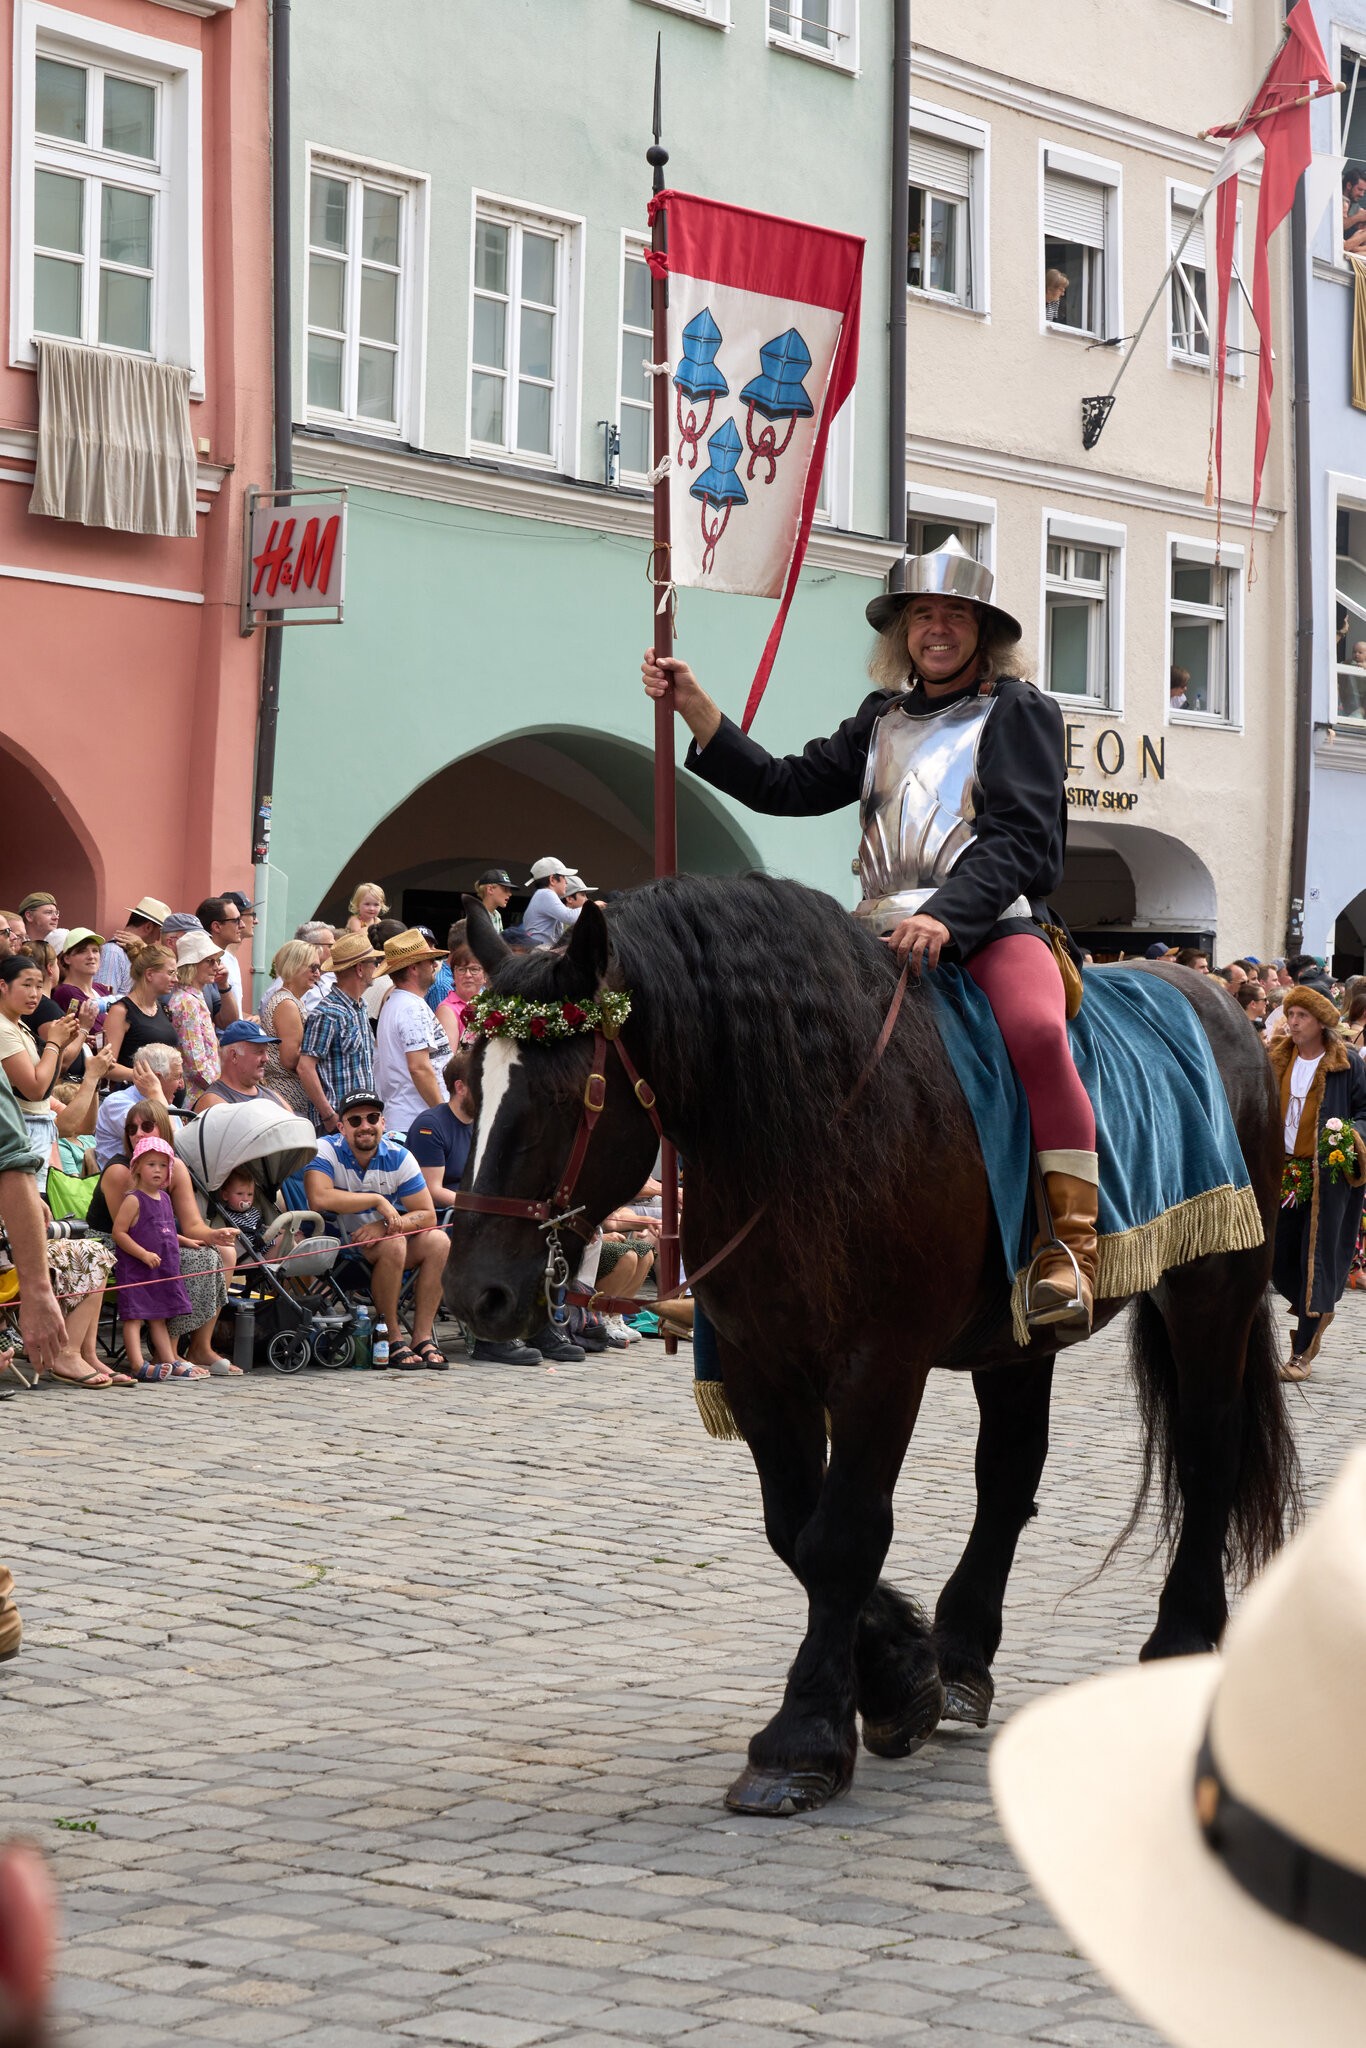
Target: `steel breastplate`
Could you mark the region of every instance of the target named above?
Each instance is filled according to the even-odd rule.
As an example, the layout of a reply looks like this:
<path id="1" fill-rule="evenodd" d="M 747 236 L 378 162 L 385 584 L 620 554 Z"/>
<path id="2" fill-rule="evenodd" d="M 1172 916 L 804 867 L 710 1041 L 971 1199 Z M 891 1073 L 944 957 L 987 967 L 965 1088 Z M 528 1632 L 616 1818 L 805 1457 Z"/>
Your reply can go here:
<path id="1" fill-rule="evenodd" d="M 863 899 L 854 914 L 881 935 L 918 910 L 943 883 L 974 838 L 981 791 L 975 770 L 982 734 L 996 703 L 994 695 L 973 694 L 931 714 L 914 718 L 897 705 L 878 719 L 865 773 L 861 804 L 862 838 L 854 867 L 861 880 Z M 1029 902 L 1022 897 L 1002 909 L 1002 916 L 1030 916 Z"/>

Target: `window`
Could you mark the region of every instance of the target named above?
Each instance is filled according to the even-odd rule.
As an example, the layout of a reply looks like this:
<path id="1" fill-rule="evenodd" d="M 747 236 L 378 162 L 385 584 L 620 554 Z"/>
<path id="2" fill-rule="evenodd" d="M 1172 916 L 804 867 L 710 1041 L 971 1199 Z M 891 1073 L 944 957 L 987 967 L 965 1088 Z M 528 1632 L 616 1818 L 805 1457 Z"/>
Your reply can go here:
<path id="1" fill-rule="evenodd" d="M 661 7 L 671 12 L 701 20 L 722 28 L 730 28 L 730 0 L 643 0 L 643 4 Z"/>
<path id="2" fill-rule="evenodd" d="M 978 561 L 986 561 L 985 541 L 988 528 L 961 520 L 912 517 L 908 518 L 907 535 L 907 553 L 913 555 L 931 553 L 942 547 L 951 536 L 955 536 L 962 547 Z"/>
<path id="3" fill-rule="evenodd" d="M 572 236 L 567 223 L 536 217 L 497 213 L 480 206 L 476 213 L 474 239 L 470 437 L 473 444 L 544 462 L 561 464 L 569 341 L 567 332 L 571 283 Z"/>
<path id="4" fill-rule="evenodd" d="M 1104 339 L 1119 332 L 1118 169 L 1066 150 L 1046 149 L 1043 192 L 1043 319 L 1046 327 Z"/>
<path id="5" fill-rule="evenodd" d="M 1211 354 L 1210 299 L 1208 282 L 1204 215 L 1173 200 L 1170 209 L 1170 245 L 1174 266 L 1169 282 L 1170 328 L 1172 351 L 1176 358 L 1208 366 Z"/>
<path id="6" fill-rule="evenodd" d="M 1170 545 L 1169 600 L 1170 632 L 1170 709 L 1175 716 L 1197 715 L 1225 722 L 1231 717 L 1233 640 L 1230 613 L 1235 576 L 1226 547 L 1216 565 L 1212 544 L 1174 541 Z"/>
<path id="7" fill-rule="evenodd" d="M 907 281 L 910 288 L 966 305 L 972 304 L 970 202 L 973 159 L 967 149 L 913 132 L 910 142 L 910 195 Z"/>
<path id="8" fill-rule="evenodd" d="M 1339 505 L 1336 515 L 1335 618 L 1336 720 L 1366 724 L 1366 510 Z"/>
<path id="9" fill-rule="evenodd" d="M 197 52 L 83 18 L 35 0 L 20 0 L 17 44 L 16 215 L 11 298 L 11 361 L 36 364 L 35 337 L 53 337 L 183 364 L 191 369 L 191 393 L 203 394 L 202 185 L 200 154 L 200 70 Z"/>
<path id="10" fill-rule="evenodd" d="M 652 380 L 644 365 L 653 359 L 653 340 L 650 275 L 641 247 L 628 246 L 624 259 L 618 419 L 621 440 L 620 461 L 622 474 L 642 480 L 652 467 Z"/>
<path id="11" fill-rule="evenodd" d="M 852 70 L 857 68 L 857 0 L 768 0 L 768 39 L 771 44 L 838 64 L 842 68 Z"/>
<path id="12" fill-rule="evenodd" d="M 1050 515 L 1046 521 L 1044 598 L 1044 675 L 1048 690 L 1077 704 L 1114 710 L 1119 708 L 1120 588 L 1123 527 Z"/>
<path id="13" fill-rule="evenodd" d="M 1341 77 L 1344 90 L 1339 100 L 1341 151 L 1344 160 L 1338 245 L 1351 254 L 1366 255 L 1366 52 L 1353 49 L 1344 44 L 1341 49 Z"/>
<path id="14" fill-rule="evenodd" d="M 855 393 L 851 392 L 840 409 L 830 421 L 814 516 L 815 523 L 838 529 L 849 529 L 853 523 L 853 452 Z"/>
<path id="15" fill-rule="evenodd" d="M 421 325 L 417 223 L 425 199 L 425 181 L 408 180 L 346 161 L 314 158 L 309 173 L 306 308 L 306 403 L 309 416 L 346 420 L 378 432 L 405 433 L 410 440 L 419 440 Z"/>

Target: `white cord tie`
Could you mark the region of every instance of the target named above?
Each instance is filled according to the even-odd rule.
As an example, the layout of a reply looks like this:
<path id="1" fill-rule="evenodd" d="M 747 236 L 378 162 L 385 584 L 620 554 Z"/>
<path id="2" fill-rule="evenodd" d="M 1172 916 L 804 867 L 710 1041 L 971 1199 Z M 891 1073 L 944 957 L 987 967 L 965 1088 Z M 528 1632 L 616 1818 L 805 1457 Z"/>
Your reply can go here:
<path id="1" fill-rule="evenodd" d="M 669 474 L 673 467 L 672 456 L 667 452 L 655 467 L 647 473 L 646 482 L 649 487 L 653 488 Z"/>
<path id="2" fill-rule="evenodd" d="M 642 367 L 648 374 L 653 376 L 668 375 L 671 365 L 667 362 L 654 363 L 647 360 L 642 360 Z"/>

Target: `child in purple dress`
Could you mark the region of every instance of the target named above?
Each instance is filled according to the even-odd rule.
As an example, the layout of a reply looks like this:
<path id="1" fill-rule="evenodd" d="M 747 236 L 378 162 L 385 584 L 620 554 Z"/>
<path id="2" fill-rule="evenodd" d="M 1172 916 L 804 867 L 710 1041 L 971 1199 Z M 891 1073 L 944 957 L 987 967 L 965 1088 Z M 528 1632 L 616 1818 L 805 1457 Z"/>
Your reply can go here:
<path id="1" fill-rule="evenodd" d="M 129 1367 L 139 1381 L 156 1381 L 193 1376 L 193 1369 L 178 1360 L 167 1327 L 167 1318 L 187 1314 L 191 1305 L 180 1272 L 179 1242 L 174 1211 L 167 1189 L 174 1156 L 173 1147 L 157 1135 L 143 1136 L 134 1149 L 130 1165 L 132 1186 L 113 1220 L 113 1236 L 117 1251 L 115 1278 L 119 1286 L 123 1338 Z M 141 1323 L 147 1321 L 153 1362 L 144 1362 L 141 1341 Z"/>

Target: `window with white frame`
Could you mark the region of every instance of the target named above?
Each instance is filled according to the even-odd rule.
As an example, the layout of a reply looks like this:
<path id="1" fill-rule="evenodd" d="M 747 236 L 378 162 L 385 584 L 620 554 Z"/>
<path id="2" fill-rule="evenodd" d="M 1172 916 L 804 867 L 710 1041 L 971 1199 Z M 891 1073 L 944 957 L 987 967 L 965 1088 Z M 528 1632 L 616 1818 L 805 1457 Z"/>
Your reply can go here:
<path id="1" fill-rule="evenodd" d="M 1211 306 L 1206 247 L 1205 215 L 1173 198 L 1170 205 L 1169 232 L 1172 269 L 1169 281 L 1170 333 L 1173 357 L 1208 367 L 1211 354 Z"/>
<path id="2" fill-rule="evenodd" d="M 1335 622 L 1336 721 L 1366 725 L 1366 508 L 1338 504 L 1336 515 L 1335 584 L 1336 612 Z"/>
<path id="3" fill-rule="evenodd" d="M 641 247 L 628 245 L 624 257 L 622 289 L 622 320 L 619 353 L 619 399 L 620 465 L 622 474 L 636 480 L 643 479 L 652 467 L 652 379 L 645 366 L 652 360 L 653 346 L 650 273 Z"/>
<path id="4" fill-rule="evenodd" d="M 1050 520 L 1046 545 L 1044 665 L 1045 684 L 1052 694 L 1099 708 L 1113 708 L 1117 702 L 1115 597 L 1120 550 L 1063 523 Z"/>
<path id="5" fill-rule="evenodd" d="M 1105 339 L 1118 331 L 1118 169 L 1051 147 L 1045 153 L 1043 196 L 1043 318 L 1047 327 Z"/>
<path id="6" fill-rule="evenodd" d="M 1358 49 L 1343 43 L 1340 51 L 1342 92 L 1338 101 L 1340 129 L 1340 152 L 1344 159 L 1341 193 L 1340 217 L 1335 230 L 1336 245 L 1344 252 L 1366 257 L 1366 48 Z"/>
<path id="7" fill-rule="evenodd" d="M 768 39 L 771 44 L 825 60 L 851 70 L 857 67 L 858 0 L 768 0 Z"/>
<path id="8" fill-rule="evenodd" d="M 559 462 L 565 431 L 565 397 L 572 243 L 569 225 L 547 217 L 507 213 L 480 205 L 476 212 L 474 238 L 470 437 L 472 445 L 545 462 Z"/>
<path id="9" fill-rule="evenodd" d="M 374 431 L 402 432 L 416 440 L 415 412 L 421 352 L 417 228 L 421 188 L 412 181 L 343 160 L 313 156 L 308 187 L 308 252 L 306 294 L 306 406 L 310 417 L 347 421 Z"/>
<path id="10" fill-rule="evenodd" d="M 920 517 L 908 516 L 907 535 L 907 554 L 917 555 L 935 552 L 952 537 L 956 538 L 965 551 L 977 561 L 984 561 L 986 542 L 989 530 L 986 526 L 958 519 Z"/>
<path id="11" fill-rule="evenodd" d="M 723 28 L 730 27 L 730 0 L 639 0 L 639 4 L 643 4 L 661 8 L 674 13 L 695 18 Z"/>
<path id="12" fill-rule="evenodd" d="M 1241 584 L 1226 547 L 1218 564 L 1211 543 L 1174 540 L 1169 543 L 1170 709 L 1173 715 L 1199 716 L 1226 723 L 1233 716 L 1233 663 L 1237 636 L 1233 610 Z"/>
<path id="13" fill-rule="evenodd" d="M 17 15 L 16 236 L 13 250 L 11 360 L 36 363 L 35 337 L 52 337 L 189 365 L 194 392 L 202 390 L 203 352 L 200 71 L 198 53 L 29 0 L 21 0 Z"/>
<path id="14" fill-rule="evenodd" d="M 853 524 L 852 497 L 854 419 L 855 395 L 851 392 L 830 422 L 814 514 L 815 522 L 828 527 L 847 530 Z"/>
<path id="15" fill-rule="evenodd" d="M 971 206 L 973 158 L 967 149 L 933 137 L 913 133 L 910 139 L 907 284 L 912 289 L 962 305 L 972 305 L 972 261 Z"/>

